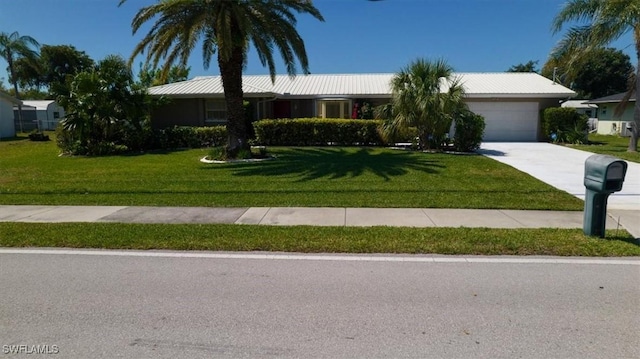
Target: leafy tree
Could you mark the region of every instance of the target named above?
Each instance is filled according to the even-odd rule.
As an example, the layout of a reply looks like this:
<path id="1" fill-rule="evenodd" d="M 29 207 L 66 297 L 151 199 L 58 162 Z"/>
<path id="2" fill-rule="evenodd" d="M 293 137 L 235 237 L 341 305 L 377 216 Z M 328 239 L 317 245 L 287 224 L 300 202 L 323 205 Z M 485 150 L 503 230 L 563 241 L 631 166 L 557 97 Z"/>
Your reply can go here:
<path id="1" fill-rule="evenodd" d="M 22 89 L 21 92 L 21 96 L 25 99 L 33 100 L 37 100 L 54 99 L 47 92 L 37 89 L 39 88 L 31 87 L 27 87 L 26 89 Z M 10 90 L 6 91 L 9 95 L 15 97 L 15 93 L 13 89 L 8 89 Z"/>
<path id="2" fill-rule="evenodd" d="M 613 48 L 598 48 L 584 54 L 580 60 L 580 64 L 572 69 L 568 69 L 564 63 L 564 59 L 550 58 L 544 66 L 542 70 L 542 75 L 552 79 L 555 70 L 557 80 L 569 86 L 578 93 L 579 97 L 592 99 L 612 95 L 618 93 L 627 91 L 629 76 L 633 73 L 634 69 L 629 57 L 621 51 Z"/>
<path id="3" fill-rule="evenodd" d="M 38 57 L 38 52 L 31 47 L 39 48 L 39 44 L 36 40 L 29 36 L 23 35 L 22 37 L 17 31 L 10 34 L 3 32 L 0 35 L 0 55 L 8 64 L 9 81 L 13 84 L 16 99 L 20 99 L 20 96 L 18 88 L 18 81 L 15 72 L 14 62 L 20 58 L 27 58 L 33 61 Z M 18 115 L 21 133 L 22 131 L 22 106 L 18 103 Z"/>
<path id="4" fill-rule="evenodd" d="M 551 57 L 563 59 L 567 59 L 566 66 L 570 68 L 574 68 L 579 65 L 582 57 L 591 50 L 605 46 L 618 39 L 626 33 L 632 32 L 635 45 L 637 59 L 640 64 L 640 0 L 569 0 L 553 20 L 553 30 L 556 34 L 567 24 L 573 24 L 553 51 Z M 631 130 L 632 134 L 629 142 L 628 151 L 637 153 L 637 145 L 640 132 L 640 101 L 635 101 L 634 119 Z M 640 65 L 636 69 L 635 81 L 630 81 L 631 85 L 628 90 L 627 99 L 635 89 L 640 89 Z M 627 101 L 622 101 L 616 112 L 620 113 L 625 106 Z"/>
<path id="5" fill-rule="evenodd" d="M 533 61 L 531 60 L 526 63 L 522 63 L 515 65 L 511 66 L 507 71 L 508 72 L 524 72 L 528 73 L 530 72 L 537 73 L 540 71 L 535 67 L 537 67 L 538 61 Z"/>
<path id="6" fill-rule="evenodd" d="M 130 62 L 139 54 L 147 51 L 146 62 L 156 67 L 162 58 L 165 62 L 161 69 L 165 75 L 176 61 L 185 66 L 192 50 L 198 42 L 202 39 L 203 63 L 205 68 L 209 67 L 213 55 L 216 54 L 225 94 L 225 99 L 228 116 L 227 128 L 228 136 L 227 152 L 232 158 L 242 149 L 248 149 L 247 134 L 243 103 L 242 78 L 243 68 L 246 62 L 249 45 L 252 42 L 262 64 L 268 66 L 273 82 L 277 73 L 272 53 L 275 46 L 284 60 L 288 74 L 293 77 L 297 71 L 296 59 L 300 62 L 304 74 L 309 73 L 308 61 L 303 40 L 296 30 L 296 13 L 308 14 L 321 21 L 325 20 L 310 0 L 263 0 L 241 1 L 213 0 L 164 0 L 139 10 L 132 22 L 134 35 L 148 20 L 155 19 L 151 29 L 133 51 Z"/>
<path id="7" fill-rule="evenodd" d="M 84 51 L 80 51 L 71 45 L 43 45 L 41 49 L 41 63 L 43 68 L 42 79 L 44 85 L 48 87 L 50 93 L 54 96 L 64 95 L 70 93 L 66 82 L 69 78 L 80 72 L 93 68 L 95 65 L 94 61 Z"/>
<path id="8" fill-rule="evenodd" d="M 187 80 L 190 72 L 190 67 L 178 66 L 172 66 L 167 74 L 163 74 L 162 69 L 151 68 L 147 65 L 141 65 L 139 73 L 139 81 L 142 86 L 147 87 L 155 86 Z"/>
<path id="9" fill-rule="evenodd" d="M 397 133 L 406 132 L 409 127 L 417 127 L 420 149 L 439 147 L 445 138 L 451 126 L 453 120 L 468 108 L 463 101 L 464 89 L 459 79 L 453 76 L 453 68 L 443 60 L 431 61 L 419 59 L 409 64 L 393 77 L 391 84 L 392 89 L 391 116 L 383 127 L 383 132 L 386 138 L 393 137 Z"/>
<path id="10" fill-rule="evenodd" d="M 39 57 L 34 59 L 28 58 L 19 58 L 14 61 L 14 74 L 17 81 L 21 88 L 39 89 L 43 86 L 42 79 L 43 68 Z"/>
<path id="11" fill-rule="evenodd" d="M 28 86 L 38 90 L 45 86 L 53 98 L 59 95 L 67 95 L 69 91 L 67 84 L 67 78 L 94 66 L 94 61 L 86 54 L 82 51 L 78 51 L 74 46 L 68 45 L 42 45 L 40 48 L 40 55 L 37 59 L 22 58 L 15 61 L 17 78 L 19 82 L 23 87 Z"/>
<path id="12" fill-rule="evenodd" d="M 79 154 L 88 154 L 97 155 L 111 153 L 119 149 L 126 150 L 126 144 L 122 141 L 133 133 L 142 133 L 150 102 L 146 90 L 135 83 L 131 72 L 125 60 L 118 56 L 111 55 L 100 61 L 94 69 L 82 71 L 74 76 L 69 82 L 70 91 L 68 96 L 61 95 L 57 98 L 61 104 L 67 111 L 66 117 L 62 122 L 63 133 L 59 144 L 64 151 Z"/>

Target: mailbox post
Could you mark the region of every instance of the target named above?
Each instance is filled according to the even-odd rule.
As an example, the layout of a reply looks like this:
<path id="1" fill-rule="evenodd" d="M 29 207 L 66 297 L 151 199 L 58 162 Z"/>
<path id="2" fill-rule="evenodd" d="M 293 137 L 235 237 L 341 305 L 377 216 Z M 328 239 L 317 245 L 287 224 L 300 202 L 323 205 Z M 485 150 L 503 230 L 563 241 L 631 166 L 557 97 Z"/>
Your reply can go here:
<path id="1" fill-rule="evenodd" d="M 586 188 L 583 231 L 586 235 L 604 238 L 607 206 L 607 201 L 610 194 L 621 190 L 627 170 L 627 163 L 615 157 L 606 155 L 593 155 L 586 159 L 585 165 L 584 184 Z"/>

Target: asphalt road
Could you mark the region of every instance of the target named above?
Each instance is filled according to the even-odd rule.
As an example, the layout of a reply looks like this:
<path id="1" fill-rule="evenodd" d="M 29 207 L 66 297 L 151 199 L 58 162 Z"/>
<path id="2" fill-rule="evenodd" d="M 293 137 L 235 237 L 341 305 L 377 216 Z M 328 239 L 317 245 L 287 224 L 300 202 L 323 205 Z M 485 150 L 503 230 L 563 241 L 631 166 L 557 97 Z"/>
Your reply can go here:
<path id="1" fill-rule="evenodd" d="M 5 354 L 23 344 L 22 354 L 38 345 L 59 354 L 52 357 L 78 358 L 384 358 L 640 358 L 640 266 L 636 264 L 515 263 L 413 262 L 354 260 L 250 259 L 152 257 L 55 254 L 10 254 L 0 253 L 0 357 L 22 357 Z"/>

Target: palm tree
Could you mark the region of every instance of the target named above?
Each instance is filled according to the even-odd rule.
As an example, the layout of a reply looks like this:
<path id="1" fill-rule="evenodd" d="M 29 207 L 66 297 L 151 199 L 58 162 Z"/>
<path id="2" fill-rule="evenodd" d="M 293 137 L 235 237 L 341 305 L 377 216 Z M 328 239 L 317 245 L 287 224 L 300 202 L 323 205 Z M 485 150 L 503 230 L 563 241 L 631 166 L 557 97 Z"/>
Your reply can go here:
<path id="1" fill-rule="evenodd" d="M 0 35 L 0 57 L 4 58 L 8 64 L 9 80 L 13 85 L 15 93 L 15 97 L 20 101 L 20 97 L 18 89 L 18 80 L 15 73 L 15 61 L 19 58 L 24 58 L 35 62 L 35 60 L 38 56 L 37 52 L 31 48 L 32 46 L 38 48 L 39 44 L 36 40 L 29 36 L 20 36 L 18 32 L 14 32 L 10 34 L 3 32 Z M 22 107 L 20 102 L 18 105 L 18 115 L 21 133 L 23 131 L 22 124 Z"/>
<path id="2" fill-rule="evenodd" d="M 464 89 L 459 79 L 453 76 L 453 68 L 443 60 L 431 61 L 419 59 L 410 64 L 393 77 L 391 81 L 392 93 L 391 116 L 383 127 L 383 131 L 386 137 L 394 137 L 395 134 L 404 132 L 411 127 L 417 128 L 420 148 L 430 148 L 441 144 L 449 130 L 454 118 L 468 108 L 463 101 L 464 95 Z"/>
<path id="3" fill-rule="evenodd" d="M 577 22 L 584 24 L 571 26 L 566 34 L 553 51 L 552 56 L 556 58 L 569 58 L 569 67 L 578 63 L 583 55 L 591 50 L 600 48 L 618 39 L 629 32 L 633 33 L 637 58 L 639 60 L 635 75 L 635 81 L 630 81 L 628 96 L 636 89 L 640 89 L 640 0 L 569 0 L 554 20 L 552 25 L 554 33 L 558 33 L 565 24 Z M 640 133 L 640 102 L 636 100 L 631 135 L 628 148 L 628 152 L 637 152 L 638 137 Z M 623 102 L 618 109 L 621 109 L 627 104 Z"/>
<path id="4" fill-rule="evenodd" d="M 241 148 L 248 148 L 243 103 L 242 78 L 243 67 L 246 63 L 249 44 L 252 43 L 263 66 L 268 66 L 272 81 L 275 81 L 276 69 L 273 54 L 274 47 L 278 49 L 284 61 L 288 74 L 293 77 L 297 72 L 296 59 L 298 59 L 304 73 L 309 74 L 308 60 L 303 40 L 295 29 L 296 21 L 296 13 L 306 13 L 321 21 L 325 20 L 309 0 L 163 0 L 155 4 L 140 9 L 131 23 L 134 35 L 145 22 L 155 19 L 151 29 L 133 51 L 130 62 L 138 55 L 146 51 L 146 63 L 152 63 L 155 69 L 162 58 L 165 62 L 161 68 L 165 76 L 176 61 L 185 66 L 194 47 L 201 41 L 204 68 L 209 68 L 212 56 L 216 54 L 224 91 L 228 115 L 227 129 L 228 133 L 227 155 L 234 157 Z"/>

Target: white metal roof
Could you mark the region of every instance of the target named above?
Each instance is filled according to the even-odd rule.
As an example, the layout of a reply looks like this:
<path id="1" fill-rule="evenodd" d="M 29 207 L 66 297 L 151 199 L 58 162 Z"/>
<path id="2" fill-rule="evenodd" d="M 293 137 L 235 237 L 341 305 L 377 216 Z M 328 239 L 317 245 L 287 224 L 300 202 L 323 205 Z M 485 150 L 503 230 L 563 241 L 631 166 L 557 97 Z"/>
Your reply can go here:
<path id="1" fill-rule="evenodd" d="M 299 75 L 294 78 L 281 75 L 276 77 L 275 83 L 271 82 L 270 75 L 243 75 L 243 90 L 246 97 L 259 97 L 263 96 L 320 98 L 325 97 L 375 97 L 388 98 L 391 94 L 390 82 L 395 74 L 320 74 L 316 75 Z M 565 98 L 575 96 L 575 92 L 542 76 L 535 73 L 457 73 L 464 85 L 469 98 Z M 148 91 L 153 95 L 166 95 L 172 97 L 221 97 L 224 93 L 220 76 L 202 76 L 190 80 L 159 86 L 151 87 Z"/>
<path id="2" fill-rule="evenodd" d="M 48 106 L 56 102 L 53 100 L 23 100 L 23 105 L 29 107 L 33 107 L 37 109 L 35 110 L 46 110 L 50 107 Z"/>
<path id="3" fill-rule="evenodd" d="M 589 100 L 583 100 L 572 100 L 566 101 L 561 104 L 561 107 L 574 108 L 582 109 L 591 108 L 598 108 L 598 106 L 597 105 L 588 103 Z"/>

